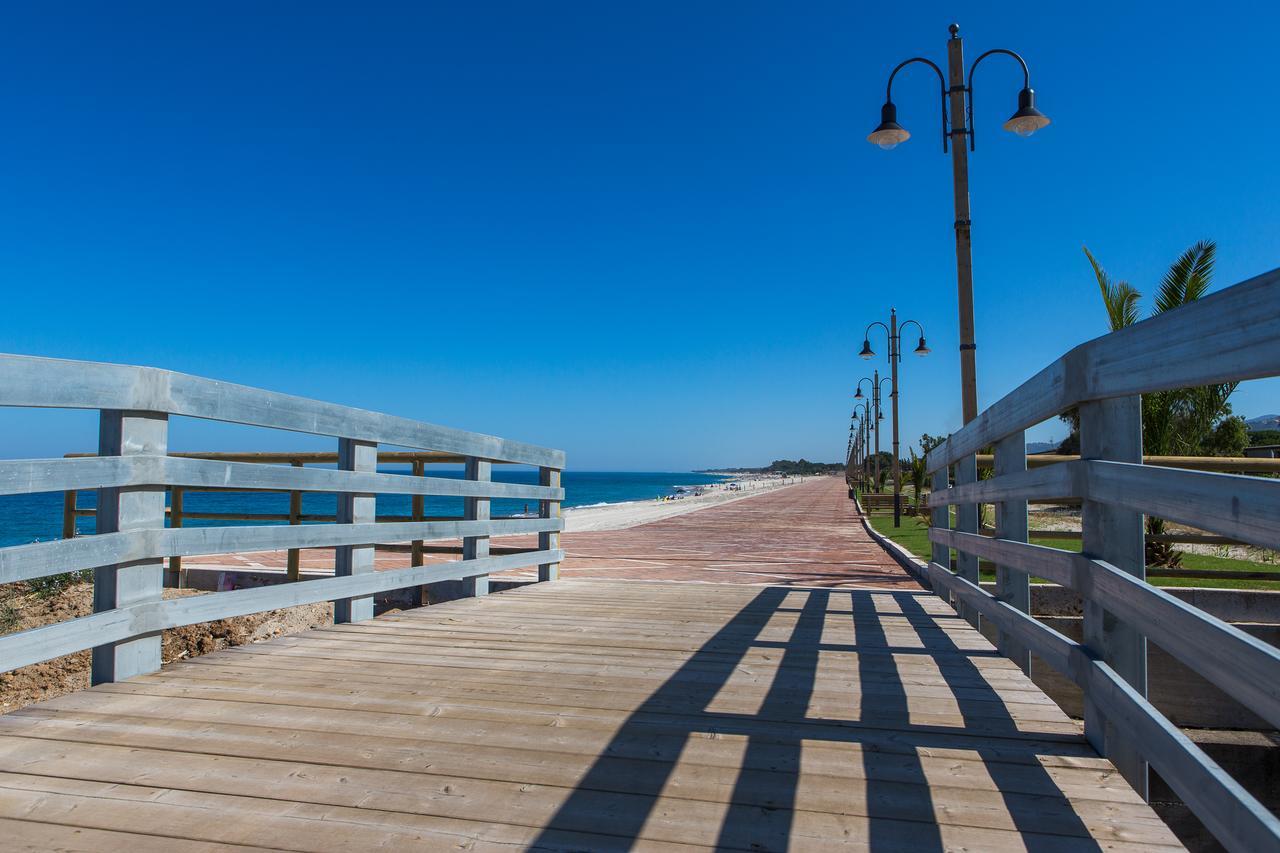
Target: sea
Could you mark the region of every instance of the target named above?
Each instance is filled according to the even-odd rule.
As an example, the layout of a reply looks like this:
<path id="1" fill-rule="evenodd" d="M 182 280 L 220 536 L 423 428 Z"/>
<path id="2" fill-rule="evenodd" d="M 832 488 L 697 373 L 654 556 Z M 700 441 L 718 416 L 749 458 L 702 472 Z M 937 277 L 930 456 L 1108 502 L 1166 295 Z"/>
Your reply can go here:
<path id="1" fill-rule="evenodd" d="M 564 471 L 561 478 L 566 495 L 562 505 L 567 508 L 659 499 L 677 494 L 678 487 L 705 485 L 722 481 L 724 476 L 689 472 L 610 472 Z M 0 496 L 0 548 L 61 538 L 63 498 L 62 492 Z M 289 496 L 283 493 L 189 492 L 183 496 L 184 513 L 215 513 L 288 514 Z M 492 499 L 490 512 L 495 516 L 528 516 L 538 514 L 537 500 Z M 463 498 L 426 496 L 423 509 L 426 516 L 462 516 Z M 331 515 L 336 511 L 336 495 L 323 493 L 303 493 L 302 514 Z M 410 495 L 377 495 L 378 515 L 409 515 L 411 511 Z M 506 469 L 494 465 L 492 479 L 503 482 L 537 484 L 538 472 L 526 469 Z M 271 524 L 286 522 L 184 519 L 183 527 Z M 77 533 L 94 533 L 94 518 L 88 515 L 77 520 Z M 88 490 L 78 494 L 79 507 L 93 508 L 97 493 Z M 463 474 L 458 470 L 432 471 L 431 476 L 461 479 Z M 406 474 L 405 468 L 386 468 L 385 473 Z"/>

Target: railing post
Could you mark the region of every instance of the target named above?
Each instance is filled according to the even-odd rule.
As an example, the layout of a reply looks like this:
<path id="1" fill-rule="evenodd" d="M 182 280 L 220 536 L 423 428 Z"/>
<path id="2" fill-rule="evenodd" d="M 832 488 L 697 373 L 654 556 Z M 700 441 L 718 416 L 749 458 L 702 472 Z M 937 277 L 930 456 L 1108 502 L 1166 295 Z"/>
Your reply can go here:
<path id="1" fill-rule="evenodd" d="M 62 538 L 67 539 L 74 538 L 76 533 L 78 491 L 73 490 L 64 491 L 62 527 Z"/>
<path id="2" fill-rule="evenodd" d="M 463 561 L 488 557 L 490 542 L 488 532 L 482 535 L 463 537 Z M 468 521 L 479 521 L 488 522 L 490 518 L 490 497 L 466 497 L 465 502 L 464 518 Z M 467 457 L 465 465 L 466 479 L 477 482 L 490 482 L 492 478 L 492 462 L 475 457 Z M 489 578 L 487 574 L 462 578 L 462 596 L 478 596 L 488 594 Z"/>
<path id="3" fill-rule="evenodd" d="M 995 538 L 1021 542 L 1028 541 L 1028 500 L 1022 499 L 1002 501 L 995 504 Z M 1030 589 L 1028 574 L 1010 566 L 996 565 L 996 598 L 1024 613 L 1030 613 Z M 995 443 L 993 473 L 996 477 L 1026 471 L 1025 431 L 1018 431 Z M 1015 662 L 1025 673 L 1030 674 L 1030 653 L 1024 646 L 1000 631 L 997 644 L 1001 652 Z"/>
<path id="4" fill-rule="evenodd" d="M 561 483 L 561 470 L 541 466 L 539 482 L 544 487 L 560 488 Z M 548 531 L 538 533 L 538 549 L 544 551 L 559 548 L 559 532 Z M 561 501 L 541 500 L 539 518 L 548 519 L 560 517 Z M 560 563 L 539 564 L 538 571 L 538 581 L 558 580 Z"/>
<path id="5" fill-rule="evenodd" d="M 414 494 L 411 499 L 411 514 L 413 522 L 420 522 L 424 520 L 425 510 L 425 500 L 422 494 Z M 422 539 L 411 541 L 411 566 L 416 567 L 424 565 L 424 543 Z M 412 461 L 412 476 L 421 477 L 425 475 L 425 463 L 420 457 Z"/>
<path id="6" fill-rule="evenodd" d="M 944 466 L 933 472 L 931 494 L 931 526 L 940 529 L 950 529 L 950 509 L 948 505 L 933 501 L 932 497 L 949 488 L 949 466 Z M 932 542 L 932 562 L 951 572 L 950 548 L 937 542 Z M 949 591 L 944 588 L 933 590 L 950 605 L 951 599 Z"/>
<path id="7" fill-rule="evenodd" d="M 377 463 L 377 443 L 341 438 L 339 442 L 338 469 L 348 471 L 375 472 Z M 375 545 L 371 544 L 339 546 L 335 549 L 335 575 L 340 577 L 374 572 Z M 337 520 L 338 524 L 371 524 L 375 522 L 375 496 L 369 493 L 343 492 L 338 495 Z M 334 600 L 334 623 L 355 622 L 373 618 L 373 596 Z"/>
<path id="8" fill-rule="evenodd" d="M 293 526 L 301 523 L 302 505 L 302 490 L 291 490 L 289 494 L 289 525 Z M 296 581 L 300 579 L 300 549 L 292 548 L 287 550 L 287 578 L 291 581 Z M 304 463 L 300 460 L 293 460 L 291 464 L 293 468 L 302 468 Z"/>
<path id="9" fill-rule="evenodd" d="M 979 523 L 979 504 L 966 502 L 955 505 L 955 530 L 962 532 L 974 534 L 978 533 Z M 975 585 L 980 583 L 979 563 L 978 556 L 957 550 L 956 569 L 959 576 Z M 962 458 L 956 462 L 956 485 L 976 483 L 978 479 L 976 454 L 971 454 Z M 958 609 L 960 615 L 976 628 L 980 628 L 980 615 L 969 606 L 962 603 Z"/>
<path id="10" fill-rule="evenodd" d="M 94 570 L 93 604 L 95 613 L 162 599 L 163 590 L 163 558 L 158 556 L 132 562 L 99 567 Z M 98 489 L 96 534 L 164 528 L 165 523 L 165 487 L 161 485 Z M 163 413 L 104 410 L 100 413 L 99 456 L 139 455 L 166 455 L 168 416 Z M 117 681 L 159 670 L 161 663 L 161 637 L 159 632 L 129 640 L 94 647 L 92 652 L 91 681 L 95 684 Z"/>
<path id="11" fill-rule="evenodd" d="M 1080 409 L 1081 458 L 1142 464 L 1142 409 L 1139 395 L 1082 403 Z M 1145 579 L 1143 514 L 1112 505 L 1086 499 L 1082 507 L 1082 551 L 1088 557 L 1106 562 L 1131 575 Z M 1146 638 L 1086 596 L 1084 606 L 1084 642 L 1144 697 L 1147 692 Z M 1086 736 L 1095 749 L 1114 763 L 1125 778 L 1144 799 L 1148 796 L 1147 764 L 1132 745 L 1105 717 L 1086 691 L 1084 706 Z"/>
<path id="12" fill-rule="evenodd" d="M 170 490 L 170 501 L 169 524 L 171 528 L 180 529 L 183 524 L 183 518 L 184 488 L 174 485 Z M 181 588 L 181 557 L 172 555 L 169 559 L 168 569 L 169 575 L 169 586 L 176 588 Z"/>

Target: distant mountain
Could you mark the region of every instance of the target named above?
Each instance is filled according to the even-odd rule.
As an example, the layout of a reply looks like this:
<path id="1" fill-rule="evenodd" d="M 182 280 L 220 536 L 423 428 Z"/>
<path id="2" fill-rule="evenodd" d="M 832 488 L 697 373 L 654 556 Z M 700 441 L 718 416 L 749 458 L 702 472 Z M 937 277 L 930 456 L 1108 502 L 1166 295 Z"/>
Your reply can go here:
<path id="1" fill-rule="evenodd" d="M 1056 450 L 1061 442 L 1028 442 L 1026 446 L 1026 453 L 1031 454 L 1044 453 Z"/>
<path id="2" fill-rule="evenodd" d="M 1250 431 L 1271 430 L 1280 430 L 1280 415 L 1274 414 L 1269 414 L 1252 418 L 1245 421 L 1246 426 Z"/>

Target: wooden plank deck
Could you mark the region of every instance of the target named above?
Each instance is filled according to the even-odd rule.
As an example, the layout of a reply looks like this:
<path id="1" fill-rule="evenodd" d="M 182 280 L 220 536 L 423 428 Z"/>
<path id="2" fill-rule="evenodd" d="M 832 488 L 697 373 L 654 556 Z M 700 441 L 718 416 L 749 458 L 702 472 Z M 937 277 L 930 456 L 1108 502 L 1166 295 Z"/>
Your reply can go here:
<path id="1" fill-rule="evenodd" d="M 167 666 L 159 673 L 92 688 L 0 717 L 0 828 L 6 849 L 131 850 L 277 849 L 300 850 L 898 850 L 1045 851 L 1182 849 L 1170 832 L 1052 702 L 937 597 L 908 589 L 569 579 L 274 639 Z"/>

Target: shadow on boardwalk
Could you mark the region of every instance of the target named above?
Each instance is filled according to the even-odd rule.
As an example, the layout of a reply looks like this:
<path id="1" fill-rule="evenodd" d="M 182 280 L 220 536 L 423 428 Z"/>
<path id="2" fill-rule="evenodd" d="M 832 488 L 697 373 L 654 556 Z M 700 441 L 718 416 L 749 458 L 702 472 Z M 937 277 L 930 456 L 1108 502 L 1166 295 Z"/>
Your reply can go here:
<path id="1" fill-rule="evenodd" d="M 625 851 L 639 838 L 690 739 L 711 734 L 745 736 L 746 748 L 716 840 L 716 848 L 751 851 L 801 849 L 819 841 L 863 843 L 875 850 L 940 851 L 946 849 L 921 755 L 934 748 L 971 749 L 1001 793 L 1005 828 L 1018 830 L 1024 848 L 1032 851 L 1101 850 L 1048 773 L 1032 756 L 1053 753 L 1042 739 L 1031 745 L 973 660 L 996 652 L 961 650 L 912 593 L 871 590 L 803 590 L 764 588 L 630 715 L 538 837 L 530 849 L 574 849 L 574 834 L 608 817 L 609 832 Z M 847 823 L 863 829 L 842 839 L 794 836 L 803 742 L 858 744 L 865 780 L 831 780 L 848 787 Z M 808 715 L 823 651 L 856 652 L 858 715 L 833 720 Z M 949 688 L 952 698 L 941 703 L 960 710 L 962 727 L 912 725 L 911 710 L 920 711 L 918 696 L 912 701 L 894 656 L 925 655 L 938 672 L 932 682 Z M 713 712 L 708 709 L 752 649 L 782 651 L 763 701 L 755 715 Z M 677 747 L 655 750 L 646 772 L 638 773 L 627 745 L 675 732 Z M 831 616 L 853 619 L 855 644 L 822 644 L 823 628 Z M 789 639 L 768 641 L 760 635 L 778 613 L 797 614 Z M 893 647 L 882 620 L 887 615 L 908 626 L 919 642 Z M 948 822 L 966 824 L 964 814 L 952 814 Z"/>

